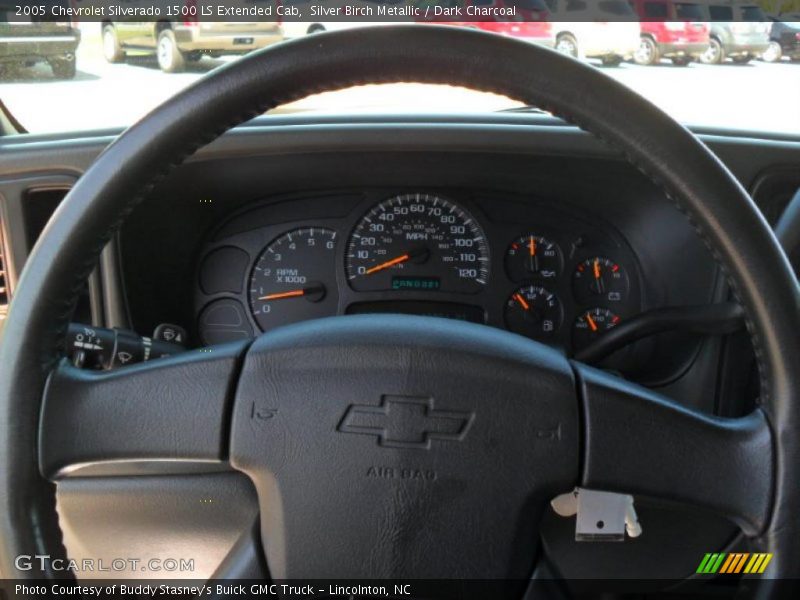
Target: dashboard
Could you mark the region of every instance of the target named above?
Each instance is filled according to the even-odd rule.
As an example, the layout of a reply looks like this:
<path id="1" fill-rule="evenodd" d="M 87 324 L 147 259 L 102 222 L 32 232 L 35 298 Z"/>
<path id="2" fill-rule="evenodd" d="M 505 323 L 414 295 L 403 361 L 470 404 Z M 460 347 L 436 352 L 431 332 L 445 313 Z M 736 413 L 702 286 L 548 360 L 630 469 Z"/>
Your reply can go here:
<path id="1" fill-rule="evenodd" d="M 197 153 L 145 198 L 107 248 L 74 320 L 150 334 L 162 323 L 174 323 L 188 330 L 188 348 L 233 339 L 306 319 L 359 312 L 404 311 L 478 320 L 490 327 L 516 330 L 572 353 L 582 343 L 588 311 L 599 329 L 608 310 L 623 322 L 638 313 L 660 307 L 707 305 L 730 297 L 716 264 L 690 224 L 651 182 L 596 139 L 547 116 L 511 114 L 466 116 L 263 116 L 230 132 Z M 59 510 L 63 523 L 80 522 L 88 505 L 98 527 L 65 538 L 71 556 L 113 556 L 120 539 L 142 557 L 152 551 L 153 530 L 141 524 L 157 523 L 159 535 L 172 535 L 172 545 L 188 544 L 186 531 L 202 531 L 195 543 L 220 550 L 219 560 L 256 518 L 257 504 L 250 481 L 222 472 L 213 477 L 162 475 L 122 478 L 113 493 L 93 478 L 68 478 L 59 484 Z M 698 556 L 731 543 L 736 529 L 723 519 L 641 498 L 636 501 L 647 534 L 627 544 L 575 543 L 574 521 L 545 517 L 541 536 L 556 570 L 566 577 L 625 578 L 634 570 L 644 578 L 663 576 L 664 548 L 680 539 L 683 555 L 670 558 L 669 571 L 681 577 L 696 570 Z M 0 140 L 0 214 L 6 277 L 11 293 L 37 233 L 75 179 L 120 132 L 10 137 Z M 749 339 L 742 333 L 724 337 L 669 334 L 637 341 L 612 368 L 689 406 L 722 416 L 744 414 L 758 393 Z M 748 189 L 773 224 L 800 185 L 800 140 L 696 131 Z M 197 496 L 222 498 L 196 511 Z M 547 306 L 548 297 L 529 288 L 545 289 L 561 310 Z M 592 286 L 597 258 L 603 287 Z M 605 279 L 616 264 L 622 274 L 614 282 Z M 552 331 L 544 331 L 546 315 L 555 314 Z M 517 294 L 535 311 L 527 318 Z M 210 577 L 218 561 L 195 575 Z M 384 224 L 384 231 L 369 231 L 371 224 Z M 129 502 L 129 491 L 138 490 L 136 503 Z M 393 265 L 365 273 L 398 258 Z"/>
<path id="2" fill-rule="evenodd" d="M 200 341 L 209 345 L 248 337 L 297 321 L 344 314 L 397 313 L 454 318 L 501 328 L 573 352 L 585 346 L 604 331 L 642 310 L 641 272 L 633 251 L 611 224 L 562 210 L 530 198 L 500 193 L 426 189 L 375 189 L 294 197 L 273 197 L 239 212 L 220 225 L 199 253 L 195 304 Z"/>

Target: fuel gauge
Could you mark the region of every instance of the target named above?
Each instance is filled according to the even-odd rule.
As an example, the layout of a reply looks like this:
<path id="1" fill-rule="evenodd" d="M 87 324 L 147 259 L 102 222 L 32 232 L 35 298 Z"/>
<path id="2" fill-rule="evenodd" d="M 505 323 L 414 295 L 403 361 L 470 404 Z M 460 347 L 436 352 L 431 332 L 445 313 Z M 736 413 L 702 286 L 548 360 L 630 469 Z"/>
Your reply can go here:
<path id="1" fill-rule="evenodd" d="M 534 339 L 545 340 L 551 338 L 561 325 L 562 319 L 562 311 L 561 304 L 557 296 L 541 286 L 528 285 L 516 290 L 507 301 L 505 311 L 505 320 L 507 328 L 514 332 Z"/>

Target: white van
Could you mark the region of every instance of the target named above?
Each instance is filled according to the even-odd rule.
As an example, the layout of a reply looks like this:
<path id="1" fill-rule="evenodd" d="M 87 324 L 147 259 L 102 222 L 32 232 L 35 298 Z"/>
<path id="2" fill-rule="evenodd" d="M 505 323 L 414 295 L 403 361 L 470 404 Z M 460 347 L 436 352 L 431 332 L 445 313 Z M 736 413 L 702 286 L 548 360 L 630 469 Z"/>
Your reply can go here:
<path id="1" fill-rule="evenodd" d="M 622 61 L 631 58 L 638 48 L 640 41 L 640 27 L 636 15 L 626 0 L 600 0 L 592 3 L 587 0 L 546 0 L 553 14 L 553 29 L 556 39 L 556 49 L 573 57 L 582 59 L 591 58 L 601 59 L 603 64 L 609 66 L 619 65 Z"/>

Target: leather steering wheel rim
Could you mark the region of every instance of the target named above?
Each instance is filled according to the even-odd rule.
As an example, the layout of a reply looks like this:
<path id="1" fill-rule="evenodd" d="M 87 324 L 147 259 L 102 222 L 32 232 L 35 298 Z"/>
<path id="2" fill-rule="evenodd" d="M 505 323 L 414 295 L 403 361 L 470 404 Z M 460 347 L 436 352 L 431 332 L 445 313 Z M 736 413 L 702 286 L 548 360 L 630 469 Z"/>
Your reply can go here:
<path id="1" fill-rule="evenodd" d="M 161 105 L 129 129 L 110 145 L 74 186 L 42 234 L 19 281 L 8 316 L 0 358 L 0 572 L 27 579 L 44 573 L 18 570 L 13 559 L 20 554 L 62 554 L 52 483 L 41 477 L 37 441 L 41 399 L 48 376 L 61 356 L 66 326 L 81 285 L 90 272 L 106 242 L 149 191 L 196 150 L 233 127 L 277 105 L 319 92 L 368 83 L 419 82 L 457 85 L 498 93 L 542 108 L 577 125 L 622 151 L 630 162 L 652 179 L 690 220 L 727 275 L 736 296 L 745 309 L 761 378 L 760 405 L 772 433 L 772 501 L 765 527 L 750 539 L 756 547 L 775 554 L 771 568 L 774 577 L 800 576 L 800 524 L 794 511 L 800 509 L 797 463 L 800 458 L 800 369 L 796 369 L 800 348 L 800 304 L 797 281 L 772 232 L 751 199 L 723 164 L 693 135 L 643 98 L 592 68 L 544 48 L 484 33 L 437 26 L 396 26 L 321 34 L 274 46 L 219 69 Z"/>

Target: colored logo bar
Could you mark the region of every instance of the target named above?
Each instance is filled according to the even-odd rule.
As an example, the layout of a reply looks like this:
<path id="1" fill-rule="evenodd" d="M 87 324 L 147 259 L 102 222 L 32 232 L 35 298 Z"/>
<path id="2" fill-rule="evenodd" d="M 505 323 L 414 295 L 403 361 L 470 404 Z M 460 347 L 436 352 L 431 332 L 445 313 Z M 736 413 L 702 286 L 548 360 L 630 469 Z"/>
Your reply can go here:
<path id="1" fill-rule="evenodd" d="M 773 553 L 706 553 L 696 571 L 699 574 L 736 574 L 740 573 L 751 574 L 763 574 L 773 556 Z"/>

